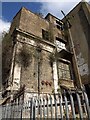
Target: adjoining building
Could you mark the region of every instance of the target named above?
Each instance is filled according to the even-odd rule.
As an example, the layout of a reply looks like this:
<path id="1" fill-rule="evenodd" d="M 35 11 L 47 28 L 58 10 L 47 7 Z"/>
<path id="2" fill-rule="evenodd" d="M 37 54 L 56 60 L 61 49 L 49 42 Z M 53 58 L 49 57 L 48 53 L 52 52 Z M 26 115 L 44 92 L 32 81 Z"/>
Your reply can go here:
<path id="1" fill-rule="evenodd" d="M 89 71 L 90 67 L 90 54 L 89 56 L 90 50 L 90 33 L 89 35 L 90 31 L 90 4 L 86 2 L 80 2 L 75 8 L 70 11 L 71 12 L 67 14 L 66 17 L 69 18 L 70 22 L 72 26 L 70 30 L 74 46 L 76 56 L 77 60 L 77 62 L 79 70 L 80 76 L 81 76 L 82 84 L 84 84 L 89 98 L 90 100 L 90 91 L 89 93 L 90 89 L 90 69 Z M 65 18 L 62 20 L 65 21 Z"/>
<path id="2" fill-rule="evenodd" d="M 80 33 L 73 29 L 75 25 L 76 27 L 79 23 L 73 25 L 72 21 L 71 23 L 72 27 L 68 26 L 71 28 L 66 29 L 65 21 L 61 20 L 49 13 L 48 14 L 45 18 L 40 17 L 39 15 L 35 14 L 23 7 L 20 10 L 13 19 L 8 37 L 8 43 L 6 51 L 4 51 L 5 46 L 6 48 L 7 41 L 3 40 L 3 59 L 7 58 L 6 59 L 3 64 L 3 74 L 2 78 L 3 78 L 2 82 L 3 86 L 3 97 L 7 99 L 8 102 L 10 99 L 18 102 L 22 100 L 26 101 L 30 99 L 33 96 L 44 96 L 47 94 L 57 93 L 62 91 L 65 89 L 75 90 L 76 88 L 81 89 L 83 85 L 82 86 L 82 82 L 81 77 L 79 73 L 82 73 L 82 72 L 79 72 L 78 67 L 79 62 L 77 61 L 76 56 L 78 59 L 78 55 L 79 55 L 79 59 L 83 53 L 79 54 L 77 54 L 75 48 L 71 49 L 74 41 L 74 45 L 78 42 L 74 40 L 74 37 L 72 31 L 74 31 L 75 35 Z M 72 39 L 68 32 L 68 30 L 71 30 Z M 85 54 L 86 55 L 88 50 L 82 43 L 81 45 L 87 50 Z M 80 35 L 81 39 L 84 40 L 85 37 L 83 38 L 84 35 Z M 84 74 L 87 74 L 88 71 L 83 71 L 83 75 Z M 79 37 L 75 39 L 80 41 Z M 76 8 L 82 4 L 81 2 Z M 87 66 L 88 68 L 88 64 L 84 64 Z M 88 55 L 86 59 L 88 60 Z M 77 18 L 73 18 L 74 20 Z M 6 102 L 6 99 L 5 100 L 4 102 Z"/>

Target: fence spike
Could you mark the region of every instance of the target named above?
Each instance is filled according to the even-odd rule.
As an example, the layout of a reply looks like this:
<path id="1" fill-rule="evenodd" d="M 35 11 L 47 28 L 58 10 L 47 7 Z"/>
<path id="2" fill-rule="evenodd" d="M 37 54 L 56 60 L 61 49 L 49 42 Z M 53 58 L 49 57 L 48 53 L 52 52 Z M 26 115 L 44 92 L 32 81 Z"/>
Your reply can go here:
<path id="1" fill-rule="evenodd" d="M 30 120 L 38 118 L 40 119 L 44 118 L 43 119 L 51 117 L 52 120 L 55 117 L 57 120 L 58 118 L 58 105 L 60 109 L 60 119 L 63 119 L 64 118 L 63 113 L 63 107 L 65 106 L 66 115 L 66 119 L 69 119 L 70 115 L 69 117 L 69 112 L 68 105 L 71 105 L 73 118 L 74 119 L 76 118 L 74 102 L 75 102 L 73 98 L 72 92 L 70 91 L 68 91 L 69 99 L 70 101 L 67 100 L 66 90 L 65 92 L 64 90 L 64 94 L 57 94 L 51 95 L 49 94 L 45 97 L 47 98 L 41 97 L 40 99 L 40 96 L 37 98 L 34 97 L 30 99 L 31 100 L 27 102 L 22 104 L 21 103 L 17 104 L 12 103 L 14 104 L 10 105 L 12 104 L 4 105 L 2 105 L 2 111 L 5 113 L 1 116 L 4 118 L 17 118 L 17 117 L 22 119 L 24 117 L 22 116 L 26 117 L 28 117 L 23 115 L 25 114 L 24 113 L 26 109 L 26 114 L 24 115 L 28 114 L 27 113 L 29 109 Z M 79 92 L 75 91 L 77 92 L 74 91 L 75 96 L 76 96 L 79 108 L 80 119 L 84 118 L 83 117 L 83 113 L 81 105 L 81 101 L 82 102 L 79 95 Z M 88 118 L 90 119 L 90 111 L 87 95 L 85 91 L 82 92 L 82 93 L 84 97 L 82 98 L 84 99 L 83 102 L 84 102 L 87 109 Z M 55 110 L 55 115 L 54 114 L 54 108 Z"/>
<path id="2" fill-rule="evenodd" d="M 78 91 L 76 91 L 77 100 L 78 104 L 79 111 L 80 119 L 82 120 L 83 118 L 83 111 L 82 110 L 80 97 L 78 93 Z"/>
<path id="3" fill-rule="evenodd" d="M 88 119 L 90 119 L 90 108 L 88 99 L 87 95 L 85 91 L 83 91 L 85 102 L 87 111 Z"/>
<path id="4" fill-rule="evenodd" d="M 43 98 L 43 117 L 45 120 L 45 98 Z"/>
<path id="5" fill-rule="evenodd" d="M 59 93 L 59 98 L 60 110 L 60 114 L 62 120 L 63 118 L 63 109 L 62 102 L 62 98 Z"/>
<path id="6" fill-rule="evenodd" d="M 73 97 L 71 91 L 68 91 L 70 98 L 71 103 L 72 113 L 74 120 L 76 118 L 75 111 L 74 102 Z"/>
<path id="7" fill-rule="evenodd" d="M 69 119 L 69 116 L 68 105 L 66 94 L 66 91 L 64 89 L 64 95 L 65 105 L 66 117 L 67 120 Z"/>
<path id="8" fill-rule="evenodd" d="M 55 108 L 55 116 L 56 120 L 57 120 L 57 103 L 56 94 L 54 94 L 54 98 Z"/>
<path id="9" fill-rule="evenodd" d="M 52 100 L 52 96 L 50 94 L 50 98 L 51 108 L 51 120 L 53 117 L 53 111 Z"/>

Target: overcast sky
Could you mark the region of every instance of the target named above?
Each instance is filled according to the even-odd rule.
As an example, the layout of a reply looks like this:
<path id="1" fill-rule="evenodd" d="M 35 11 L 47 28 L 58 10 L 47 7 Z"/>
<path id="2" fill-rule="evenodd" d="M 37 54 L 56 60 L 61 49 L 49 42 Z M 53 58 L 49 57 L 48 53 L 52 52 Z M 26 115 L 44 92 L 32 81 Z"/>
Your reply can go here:
<path id="1" fill-rule="evenodd" d="M 14 0 L 16 1 L 11 4 L 9 3 L 11 2 L 6 2 L 8 3 L 3 2 L 2 7 L 2 13 L 0 17 L 0 33 L 2 33 L 2 31 L 8 31 L 9 28 L 12 20 L 15 15 L 23 5 L 25 7 L 27 8 L 33 12 L 41 12 L 44 16 L 48 13 L 50 13 L 56 16 L 61 19 L 63 18 L 63 17 L 60 11 L 63 10 L 65 13 L 66 14 L 78 4 L 81 0 L 33 0 L 35 1 L 31 0 Z M 2 0 L 5 1 L 15 1 L 13 0 Z M 86 0 L 87 2 L 90 0 Z M 32 2 L 31 2 L 29 1 L 34 1 Z M 32 3 L 34 2 L 35 2 L 36 3 Z M 29 3 L 26 3 L 27 2 Z"/>

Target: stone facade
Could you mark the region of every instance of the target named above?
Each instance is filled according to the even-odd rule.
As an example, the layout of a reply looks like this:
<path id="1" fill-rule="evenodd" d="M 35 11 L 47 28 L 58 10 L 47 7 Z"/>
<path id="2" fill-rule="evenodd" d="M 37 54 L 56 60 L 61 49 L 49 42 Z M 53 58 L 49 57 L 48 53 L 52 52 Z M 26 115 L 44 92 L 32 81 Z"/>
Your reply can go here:
<path id="1" fill-rule="evenodd" d="M 41 94 L 45 95 L 49 93 L 50 94 L 61 92 L 64 89 L 74 89 L 77 87 L 76 86 L 80 88 L 81 87 L 80 80 L 77 76 L 80 76 L 78 73 L 76 77 L 75 71 L 76 72 L 77 70 L 75 66 L 74 68 L 76 62 L 74 58 L 73 60 L 74 55 L 72 50 L 71 49 L 72 46 L 70 44 L 70 38 L 67 39 L 67 36 L 65 32 L 64 22 L 54 16 L 50 14 L 48 14 L 45 18 L 41 18 L 40 16 L 33 13 L 25 8 L 21 8 L 21 9 L 14 18 L 12 22 L 9 34 L 12 36 L 12 43 L 13 49 L 12 62 L 8 79 L 8 84 L 5 89 L 9 95 L 13 96 L 12 100 L 16 98 L 14 97 L 20 97 L 21 93 L 22 93 L 24 97 L 24 101 L 27 101 L 30 97 L 35 96 L 41 95 Z M 81 56 L 81 54 L 76 54 L 78 58 L 78 60 Z M 74 31 L 73 30 L 74 25 L 71 29 L 71 31 Z M 83 38 L 83 35 L 80 37 Z M 80 40 L 76 38 L 75 36 L 75 39 Z M 73 34 L 73 32 L 72 35 L 74 38 Z M 20 89 L 23 88 L 25 89 Z"/>

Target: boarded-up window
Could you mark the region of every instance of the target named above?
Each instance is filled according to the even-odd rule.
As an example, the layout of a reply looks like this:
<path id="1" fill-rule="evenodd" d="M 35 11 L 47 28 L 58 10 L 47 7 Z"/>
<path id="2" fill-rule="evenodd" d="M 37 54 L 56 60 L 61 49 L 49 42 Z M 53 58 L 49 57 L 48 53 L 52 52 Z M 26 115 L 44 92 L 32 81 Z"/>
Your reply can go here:
<path id="1" fill-rule="evenodd" d="M 70 72 L 70 65 L 66 63 L 62 62 L 59 61 L 58 63 L 58 67 L 59 79 L 68 79 L 66 80 L 71 79 Z"/>

